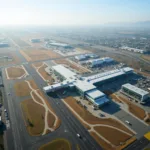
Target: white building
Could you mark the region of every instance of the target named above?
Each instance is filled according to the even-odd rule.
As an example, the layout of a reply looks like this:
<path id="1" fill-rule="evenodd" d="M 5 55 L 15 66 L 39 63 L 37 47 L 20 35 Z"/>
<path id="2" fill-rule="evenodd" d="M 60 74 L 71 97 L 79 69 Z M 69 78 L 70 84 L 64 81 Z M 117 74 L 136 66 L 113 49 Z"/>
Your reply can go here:
<path id="1" fill-rule="evenodd" d="M 134 70 L 128 67 L 124 68 L 125 69 L 115 70 L 111 71 L 95 75 L 88 77 L 80 77 L 75 73 L 71 71 L 62 65 L 55 65 L 57 66 L 53 66 L 52 69 L 56 75 L 61 76 L 59 77 L 63 78 L 63 82 L 51 85 L 43 88 L 44 92 L 48 93 L 49 92 L 53 92 L 58 90 L 62 88 L 69 87 L 74 87 L 77 91 L 81 95 L 89 100 L 94 103 L 94 105 L 98 106 L 102 106 L 104 104 L 109 102 L 109 100 L 104 93 L 98 90 L 94 84 L 97 83 L 102 82 L 109 79 L 122 75 L 124 75 L 133 71 Z"/>
<path id="2" fill-rule="evenodd" d="M 137 53 L 142 53 L 142 54 L 146 52 L 145 50 L 137 49 L 138 48 L 133 48 L 125 46 L 122 46 L 121 49 L 126 50 Z"/>
<path id="3" fill-rule="evenodd" d="M 113 59 L 108 57 L 104 57 L 104 58 L 95 59 L 87 61 L 87 64 L 88 62 L 91 66 L 92 67 L 93 67 L 104 64 L 110 63 L 114 61 Z"/>
<path id="4" fill-rule="evenodd" d="M 145 91 L 144 90 L 132 85 L 128 83 L 123 85 L 122 86 L 121 92 L 122 92 L 128 96 L 132 98 L 141 102 L 141 103 L 145 103 L 149 98 L 149 92 Z"/>

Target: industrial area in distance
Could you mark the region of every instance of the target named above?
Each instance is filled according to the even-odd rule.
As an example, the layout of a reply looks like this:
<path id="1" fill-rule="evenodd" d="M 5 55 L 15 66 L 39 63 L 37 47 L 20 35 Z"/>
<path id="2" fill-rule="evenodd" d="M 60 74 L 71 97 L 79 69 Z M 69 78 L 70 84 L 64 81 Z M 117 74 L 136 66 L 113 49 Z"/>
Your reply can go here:
<path id="1" fill-rule="evenodd" d="M 36 29 L 36 31 L 20 29 L 9 31 L 5 30 L 0 31 L 0 127 L 1 131 L 0 138 L 0 149 L 13 150 L 103 150 L 145 150 L 150 147 L 150 57 L 148 48 L 145 49 L 137 46 L 133 47 L 128 43 L 132 38 L 126 34 L 118 33 L 122 39 L 128 37 L 128 42 L 118 46 L 106 45 L 102 43 L 93 42 L 92 39 L 86 39 L 87 36 L 81 34 L 78 39 L 75 33 L 70 34 L 61 32 L 45 31 L 45 29 Z M 114 37 L 117 35 L 114 32 Z"/>

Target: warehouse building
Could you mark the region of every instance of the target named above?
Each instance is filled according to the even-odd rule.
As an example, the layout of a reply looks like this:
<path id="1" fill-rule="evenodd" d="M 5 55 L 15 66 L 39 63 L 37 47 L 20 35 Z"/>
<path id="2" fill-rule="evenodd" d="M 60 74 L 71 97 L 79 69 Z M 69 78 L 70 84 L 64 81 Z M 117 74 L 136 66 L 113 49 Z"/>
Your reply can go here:
<path id="1" fill-rule="evenodd" d="M 103 73 L 87 77 L 83 77 L 79 76 L 78 75 L 62 65 L 57 65 L 52 67 L 53 72 L 63 80 L 61 83 L 56 83 L 56 84 L 45 87 L 43 89 L 45 93 L 52 92 L 54 92 L 60 89 L 65 88 L 67 87 L 76 89 L 77 92 L 82 96 L 86 98 L 94 104 L 94 105 L 99 107 L 109 102 L 109 100 L 104 93 L 100 91 L 96 88 L 95 83 L 97 83 L 102 82 L 115 77 L 130 73 L 134 69 L 132 69 L 128 67 L 119 70 L 119 69 Z"/>
<path id="2" fill-rule="evenodd" d="M 91 58 L 94 59 L 98 58 L 99 56 L 95 54 L 91 53 L 87 53 L 89 54 L 84 54 L 76 56 L 75 57 L 76 60 L 81 61 L 87 60 Z"/>
<path id="3" fill-rule="evenodd" d="M 128 83 L 123 85 L 122 86 L 121 92 L 128 96 L 129 97 L 130 97 L 136 100 L 140 101 L 140 103 L 144 103 L 142 104 L 146 103 L 149 98 L 149 92 L 143 90 L 139 88 Z"/>
<path id="4" fill-rule="evenodd" d="M 37 43 L 41 42 L 41 40 L 37 38 L 34 38 L 30 40 L 32 43 Z"/>
<path id="5" fill-rule="evenodd" d="M 104 57 L 104 58 L 95 59 L 87 61 L 87 63 L 89 63 L 91 67 L 100 66 L 98 65 L 106 64 L 114 62 L 114 60 L 113 59 L 108 57 Z"/>
<path id="6" fill-rule="evenodd" d="M 9 44 L 7 43 L 0 43 L 0 48 L 9 47 Z"/>

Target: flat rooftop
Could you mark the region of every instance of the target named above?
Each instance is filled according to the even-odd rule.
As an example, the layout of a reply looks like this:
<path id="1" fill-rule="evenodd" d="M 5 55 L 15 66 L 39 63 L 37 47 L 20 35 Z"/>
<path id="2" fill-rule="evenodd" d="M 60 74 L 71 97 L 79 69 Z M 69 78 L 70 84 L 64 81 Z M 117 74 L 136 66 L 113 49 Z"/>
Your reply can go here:
<path id="1" fill-rule="evenodd" d="M 85 92 L 91 90 L 96 89 L 96 85 L 95 87 L 94 85 L 87 82 L 88 81 L 76 80 L 74 83 L 75 86 L 83 92 Z"/>
<path id="2" fill-rule="evenodd" d="M 143 96 L 148 94 L 150 93 L 146 91 L 137 87 L 132 85 L 128 83 L 121 86 L 124 87 L 134 92 Z"/>
<path id="3" fill-rule="evenodd" d="M 126 68 L 117 69 L 113 70 L 98 74 L 87 77 L 85 77 L 85 80 L 88 82 L 93 84 L 99 82 L 104 81 L 108 79 L 122 75 L 128 72 L 133 71 L 133 69 L 129 67 L 124 67 Z"/>
<path id="4" fill-rule="evenodd" d="M 106 95 L 102 92 L 96 89 L 92 89 L 94 90 L 87 91 L 86 94 L 92 98 L 94 99 L 105 96 Z"/>
<path id="5" fill-rule="evenodd" d="M 51 67 L 57 72 L 63 76 L 63 77 L 67 79 L 71 79 L 72 78 L 73 79 L 76 75 L 77 74 L 73 72 L 62 65 L 58 65 Z"/>

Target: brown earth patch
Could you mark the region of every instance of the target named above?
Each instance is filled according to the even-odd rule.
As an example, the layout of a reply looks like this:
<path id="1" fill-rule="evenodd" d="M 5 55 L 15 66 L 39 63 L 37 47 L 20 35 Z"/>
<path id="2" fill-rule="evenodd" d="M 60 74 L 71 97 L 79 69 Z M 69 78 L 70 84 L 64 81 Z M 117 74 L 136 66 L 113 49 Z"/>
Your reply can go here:
<path id="1" fill-rule="evenodd" d="M 90 134 L 96 141 L 104 150 L 114 150 L 116 149 L 102 139 L 98 136 L 97 135 L 95 132 L 90 132 Z"/>
<path id="2" fill-rule="evenodd" d="M 27 61 L 32 61 L 43 60 L 53 58 L 57 58 L 62 56 L 50 50 L 49 51 L 47 50 L 21 50 L 20 53 L 25 57 Z"/>
<path id="3" fill-rule="evenodd" d="M 18 66 L 16 67 L 11 67 L 7 68 L 8 77 L 13 79 L 23 76 L 25 73 L 24 69 L 20 66 L 21 67 Z"/>
<path id="4" fill-rule="evenodd" d="M 143 120 L 144 119 L 146 115 L 144 110 L 135 104 L 134 104 L 128 100 L 128 99 L 121 96 L 119 96 L 117 97 L 114 93 L 111 97 L 113 98 L 111 99 L 115 99 L 122 102 L 126 103 L 128 106 L 128 110 L 137 117 Z"/>
<path id="5" fill-rule="evenodd" d="M 127 140 L 131 138 L 132 137 L 115 129 L 107 127 L 101 127 L 103 126 L 99 127 L 94 127 L 95 130 L 101 135 L 113 144 L 117 146 L 121 144 L 119 143 L 122 143 L 123 141 L 123 143 L 127 141 Z"/>
<path id="6" fill-rule="evenodd" d="M 109 125 L 115 127 L 116 127 L 125 131 L 131 134 L 134 134 L 131 131 L 122 124 L 115 120 L 111 118 L 104 119 L 98 118 L 94 116 L 88 111 L 82 107 L 78 104 L 77 104 L 75 99 L 72 97 L 68 97 L 64 99 L 67 104 L 69 104 L 80 116 L 81 117 L 87 122 L 90 124 L 102 124 Z"/>
<path id="7" fill-rule="evenodd" d="M 29 100 L 25 100 L 21 102 L 21 104 L 25 120 L 26 120 L 27 128 L 28 131 L 30 135 L 35 136 L 37 136 L 42 135 L 44 128 L 44 121 L 45 111 L 43 107 L 38 104 L 37 104 L 31 99 L 27 99 Z"/>

